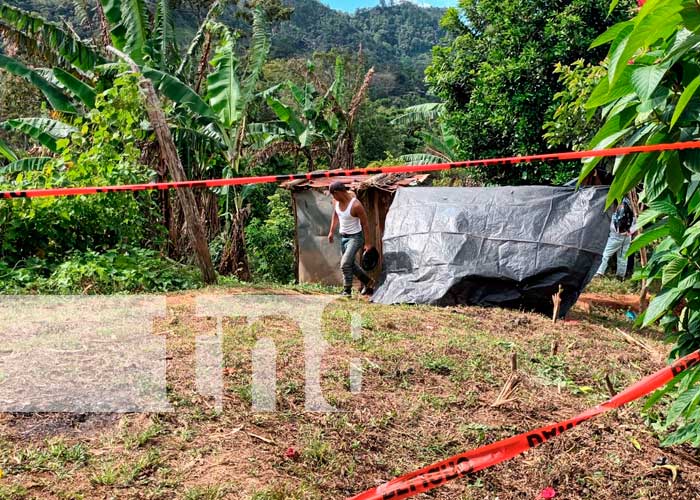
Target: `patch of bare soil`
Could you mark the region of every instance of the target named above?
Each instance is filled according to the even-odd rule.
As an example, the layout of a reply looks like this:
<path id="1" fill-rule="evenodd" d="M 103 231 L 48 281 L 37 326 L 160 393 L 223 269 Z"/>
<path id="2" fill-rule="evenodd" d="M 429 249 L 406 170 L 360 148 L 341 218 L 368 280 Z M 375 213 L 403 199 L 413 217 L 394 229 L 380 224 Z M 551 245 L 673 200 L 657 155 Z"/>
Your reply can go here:
<path id="1" fill-rule="evenodd" d="M 299 326 L 280 316 L 267 316 L 250 324 L 243 316 L 221 321 L 223 396 L 218 400 L 198 392 L 195 363 L 197 340 L 217 333 L 217 319 L 197 315 L 195 300 L 207 291 L 168 296 L 168 315 L 155 323 L 154 332 L 166 339 L 168 395 L 173 411 L 160 414 L 36 414 L 5 414 L 0 417 L 1 498 L 296 499 L 346 498 L 401 474 L 482 445 L 573 416 L 609 398 L 608 378 L 616 392 L 660 368 L 667 349 L 658 330 L 633 331 L 623 312 L 593 305 L 590 312 L 575 311 L 567 320 L 553 323 L 550 318 L 518 311 L 464 307 L 381 306 L 354 299 L 335 302 L 326 308 L 323 318 L 324 349 L 320 383 L 323 396 L 334 412 L 308 412 L 305 379 L 307 345 Z M 663 448 L 649 423 L 656 415 L 642 416 L 642 401 L 587 422 L 510 461 L 440 487 L 422 498 L 453 499 L 536 499 L 545 487 L 552 487 L 561 499 L 700 499 L 700 453 L 686 446 Z M 252 411 L 252 352 L 262 338 L 272 340 L 276 351 L 276 395 L 273 411 Z M 516 356 L 518 383 L 504 404 L 492 406 L 511 374 L 512 356 Z M 362 366 L 360 390 L 351 391 L 350 366 Z M 260 289 L 214 290 L 215 294 L 264 294 Z"/>

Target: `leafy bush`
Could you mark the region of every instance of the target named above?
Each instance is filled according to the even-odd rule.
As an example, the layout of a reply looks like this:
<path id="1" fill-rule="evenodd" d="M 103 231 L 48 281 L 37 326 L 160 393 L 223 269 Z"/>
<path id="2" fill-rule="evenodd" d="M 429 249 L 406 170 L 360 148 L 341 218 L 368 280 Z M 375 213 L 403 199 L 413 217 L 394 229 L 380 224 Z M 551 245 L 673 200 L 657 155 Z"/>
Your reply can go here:
<path id="1" fill-rule="evenodd" d="M 585 107 L 601 109 L 604 123 L 589 145 L 593 149 L 617 146 L 637 146 L 699 140 L 700 98 L 697 92 L 700 82 L 700 57 L 696 49 L 700 26 L 697 4 L 681 0 L 647 0 L 633 19 L 614 26 L 593 44 L 611 43 L 606 75 L 594 89 Z M 621 156 L 615 160 L 614 178 L 608 196 L 608 203 L 620 199 L 642 182 L 644 187 L 639 200 L 648 207 L 638 217 L 638 227 L 644 230 L 630 246 L 630 254 L 659 241 L 645 268 L 635 276 L 661 284 L 661 289 L 638 320 L 643 327 L 658 321 L 664 328 L 668 342 L 672 342 L 671 358 L 683 356 L 700 348 L 700 271 L 697 263 L 700 259 L 700 156 L 695 148 Z M 649 399 L 649 405 L 661 399 L 668 404 L 665 418 L 656 428 L 667 434 L 664 445 L 688 442 L 700 447 L 700 366 L 686 371 Z M 582 179 L 594 169 L 600 157 L 586 162 L 581 174 Z"/>
<path id="2" fill-rule="evenodd" d="M 153 193 L 113 193 L 100 195 L 6 200 L 0 203 L 0 258 L 10 265 L 35 256 L 55 262 L 71 251 L 103 251 L 124 245 L 133 246 L 162 241 L 165 233 L 159 222 L 158 209 Z M 152 171 L 140 163 L 142 143 L 149 136 L 136 82 L 132 76 L 117 78 L 113 87 L 97 96 L 96 107 L 85 117 L 75 117 L 66 137 L 55 141 L 60 154 L 38 169 L 14 173 L 3 173 L 0 179 L 0 189 L 21 189 L 138 183 L 151 181 Z"/>
<path id="3" fill-rule="evenodd" d="M 553 70 L 556 63 L 569 64 L 581 58 L 595 63 L 603 56 L 600 48 L 589 49 L 590 42 L 616 20 L 628 18 L 626 9 L 635 3 L 630 0 L 622 0 L 619 7 L 609 15 L 604 1 L 574 0 L 551 2 L 540 0 L 465 0 L 447 10 L 440 24 L 451 35 L 445 38 L 445 44 L 433 48 L 432 64 L 426 69 L 426 80 L 432 93 L 448 105 L 445 122 L 458 138 L 457 157 L 464 159 L 534 154 L 545 150 L 546 142 L 542 136 L 542 125 L 550 118 L 552 98 L 561 87 Z M 570 164 L 533 162 L 516 167 L 494 165 L 474 169 L 484 173 L 484 182 L 506 185 L 529 184 L 555 184 L 575 177 Z"/>
<path id="4" fill-rule="evenodd" d="M 274 194 L 268 197 L 269 216 L 264 220 L 254 218 L 246 228 L 246 237 L 248 253 L 253 274 L 258 279 L 283 283 L 288 283 L 294 280 L 294 251 L 295 223 L 291 208 L 291 196 L 288 191 L 280 189 Z"/>
<path id="5" fill-rule="evenodd" d="M 104 294 L 128 292 L 162 292 L 193 288 L 201 286 L 201 277 L 195 268 L 180 264 L 163 257 L 156 251 L 138 248 L 129 248 L 120 250 L 112 249 L 102 253 L 91 251 L 69 253 L 65 261 L 50 268 L 45 262 L 35 258 L 23 263 L 23 266 L 12 269 L 0 261 L 0 292 L 6 294 L 35 293 L 82 294 Z"/>

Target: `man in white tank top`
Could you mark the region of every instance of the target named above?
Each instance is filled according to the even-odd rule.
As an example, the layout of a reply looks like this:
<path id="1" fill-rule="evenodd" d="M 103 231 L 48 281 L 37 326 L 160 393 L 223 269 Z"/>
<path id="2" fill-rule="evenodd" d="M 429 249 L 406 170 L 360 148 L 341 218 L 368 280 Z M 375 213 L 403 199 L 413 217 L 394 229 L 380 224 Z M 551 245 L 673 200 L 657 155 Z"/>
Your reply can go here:
<path id="1" fill-rule="evenodd" d="M 356 261 L 356 253 L 361 250 L 367 250 L 372 247 L 367 217 L 364 207 L 359 200 L 349 193 L 346 185 L 337 181 L 331 184 L 329 190 L 334 200 L 334 209 L 328 239 L 330 243 L 334 243 L 334 232 L 339 223 L 340 229 L 342 254 L 341 263 L 341 268 L 343 275 L 343 296 L 351 296 L 353 275 L 357 276 L 363 284 L 361 295 L 371 295 L 374 291 L 370 285 L 371 279 Z"/>

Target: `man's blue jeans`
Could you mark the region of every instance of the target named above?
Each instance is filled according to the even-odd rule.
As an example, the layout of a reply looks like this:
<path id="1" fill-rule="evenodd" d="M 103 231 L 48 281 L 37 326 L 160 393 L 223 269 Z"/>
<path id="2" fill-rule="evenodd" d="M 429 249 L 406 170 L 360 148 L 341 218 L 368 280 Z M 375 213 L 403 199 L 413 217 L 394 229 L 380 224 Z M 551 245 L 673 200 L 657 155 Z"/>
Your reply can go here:
<path id="1" fill-rule="evenodd" d="M 595 275 L 604 275 L 607 269 L 609 259 L 617 252 L 617 276 L 624 278 L 627 270 L 627 258 L 626 254 L 629 248 L 631 241 L 631 237 L 626 233 L 619 233 L 613 230 L 611 230 L 605 247 L 601 264 Z"/>
<path id="2" fill-rule="evenodd" d="M 342 251 L 341 264 L 341 268 L 343 275 L 343 283 L 345 288 L 349 288 L 352 286 L 353 274 L 364 284 L 369 284 L 370 278 L 360 266 L 356 262 L 356 255 L 364 246 L 364 236 L 362 232 L 354 234 L 341 236 L 341 247 Z"/>

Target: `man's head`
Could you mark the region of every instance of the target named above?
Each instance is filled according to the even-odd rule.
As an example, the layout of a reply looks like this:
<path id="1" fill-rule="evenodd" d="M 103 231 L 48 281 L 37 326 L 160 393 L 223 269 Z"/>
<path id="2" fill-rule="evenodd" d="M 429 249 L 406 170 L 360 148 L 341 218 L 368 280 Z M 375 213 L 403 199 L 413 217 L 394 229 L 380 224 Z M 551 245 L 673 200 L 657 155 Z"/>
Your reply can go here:
<path id="1" fill-rule="evenodd" d="M 333 198 L 338 201 L 344 200 L 348 193 L 348 189 L 346 185 L 340 181 L 336 181 L 330 184 L 329 191 Z"/>

